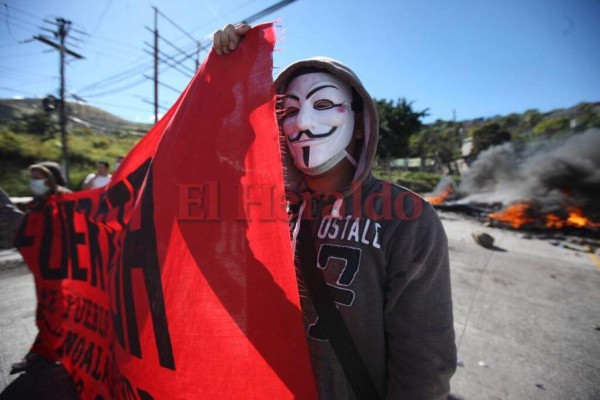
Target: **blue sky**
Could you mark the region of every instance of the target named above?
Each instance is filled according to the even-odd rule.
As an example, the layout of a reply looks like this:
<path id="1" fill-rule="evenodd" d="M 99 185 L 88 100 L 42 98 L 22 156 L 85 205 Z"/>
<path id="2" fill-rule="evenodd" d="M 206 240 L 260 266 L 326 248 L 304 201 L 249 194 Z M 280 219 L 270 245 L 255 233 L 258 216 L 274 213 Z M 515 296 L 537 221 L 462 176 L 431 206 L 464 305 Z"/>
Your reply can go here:
<path id="1" fill-rule="evenodd" d="M 458 120 L 520 112 L 534 108 L 544 111 L 571 106 L 583 101 L 600 101 L 600 0 L 462 0 L 404 0 L 390 1 L 298 0 L 261 20 L 279 19 L 284 39 L 277 44 L 275 67 L 282 67 L 300 58 L 321 55 L 337 58 L 352 67 L 374 97 L 392 99 L 406 97 L 419 110 L 428 108 L 431 115 L 425 120 L 452 119 L 454 111 Z M 153 97 L 153 83 L 144 77 L 153 75 L 153 57 L 143 50 L 151 50 L 144 42 L 152 43 L 152 34 L 145 28 L 154 26 L 153 4 L 167 17 L 204 44 L 214 31 L 227 23 L 241 20 L 274 4 L 279 0 L 210 0 L 190 1 L 168 0 L 4 0 L 0 4 L 0 98 L 37 97 L 58 93 L 59 79 L 58 53 L 40 42 L 27 40 L 53 26 L 44 21 L 62 17 L 74 22 L 69 41 L 79 46 L 71 49 L 85 56 L 84 60 L 70 59 L 67 68 L 67 92 L 81 97 L 90 104 L 132 121 L 153 122 Z M 171 106 L 190 79 L 194 64 L 189 58 L 179 70 L 161 66 L 159 96 L 162 111 Z M 158 25 L 161 37 L 192 54 L 195 43 L 160 15 Z M 178 59 L 183 58 L 162 39 L 160 48 Z"/>

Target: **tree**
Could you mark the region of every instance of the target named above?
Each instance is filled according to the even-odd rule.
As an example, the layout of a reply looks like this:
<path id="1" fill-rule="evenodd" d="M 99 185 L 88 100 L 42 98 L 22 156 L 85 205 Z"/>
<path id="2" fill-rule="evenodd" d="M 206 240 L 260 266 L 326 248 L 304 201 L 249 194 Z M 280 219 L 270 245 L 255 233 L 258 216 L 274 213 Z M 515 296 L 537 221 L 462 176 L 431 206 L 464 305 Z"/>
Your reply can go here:
<path id="1" fill-rule="evenodd" d="M 446 165 L 449 171 L 453 171 L 452 162 L 460 157 L 461 141 L 459 130 L 461 125 L 451 122 L 436 121 L 434 125 L 429 125 L 410 137 L 410 146 L 411 156 L 422 158 L 421 165 L 423 165 L 423 159 L 428 158 L 434 159 L 438 165 Z"/>
<path id="2" fill-rule="evenodd" d="M 417 111 L 413 110 L 412 102 L 408 102 L 404 97 L 395 102 L 391 100 L 380 99 L 375 101 L 379 117 L 379 143 L 377 151 L 378 157 L 384 161 L 388 176 L 391 180 L 390 162 L 394 158 L 409 156 L 409 138 L 421 128 L 422 124 L 421 119 L 428 115 L 428 109 Z"/>
<path id="3" fill-rule="evenodd" d="M 511 136 L 510 132 L 501 129 L 500 125 L 497 123 L 491 123 L 475 128 L 472 132 L 473 148 L 472 146 L 471 157 L 475 157 L 483 151 L 492 146 L 498 145 L 511 140 Z"/>

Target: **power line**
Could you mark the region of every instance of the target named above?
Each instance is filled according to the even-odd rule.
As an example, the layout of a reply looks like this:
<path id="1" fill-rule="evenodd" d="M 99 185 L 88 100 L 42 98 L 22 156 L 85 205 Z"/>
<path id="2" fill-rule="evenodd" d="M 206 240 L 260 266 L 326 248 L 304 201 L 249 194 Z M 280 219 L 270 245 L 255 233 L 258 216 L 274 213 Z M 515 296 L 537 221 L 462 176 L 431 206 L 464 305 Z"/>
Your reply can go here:
<path id="1" fill-rule="evenodd" d="M 271 13 L 292 3 L 296 1 L 297 0 L 283 0 L 259 12 L 254 14 L 251 16 L 243 20 L 242 22 L 245 23 L 249 24 Z"/>
<path id="2" fill-rule="evenodd" d="M 85 92 L 96 88 L 99 86 L 111 86 L 119 83 L 147 70 L 148 69 L 152 68 L 152 62 L 143 62 L 121 72 L 116 74 L 92 83 L 85 86 L 78 91 L 81 92 Z M 115 41 L 112 40 L 96 36 L 93 37 L 109 41 Z M 75 30 L 81 34 L 90 35 L 83 31 L 79 30 Z M 173 68 L 175 67 L 169 64 L 169 68 Z M 116 88 L 113 92 L 119 91 Z M 115 42 L 121 44 L 123 43 Z"/>
<path id="3" fill-rule="evenodd" d="M 139 96 L 135 96 L 143 102 L 152 105 L 154 105 L 154 102 L 152 102 L 138 95 Z M 168 110 L 168 108 L 159 104 L 158 107 L 159 108 L 164 110 Z"/>
<path id="4" fill-rule="evenodd" d="M 160 60 L 173 68 L 191 78 L 195 72 L 195 71 L 191 69 L 183 64 L 182 64 L 180 60 L 177 60 L 173 57 L 160 50 L 158 50 L 158 54 L 172 61 L 177 65 L 178 65 L 187 70 L 192 74 L 191 76 L 184 72 L 178 69 L 173 65 L 169 64 L 169 62 L 159 57 Z M 151 55 L 153 55 L 149 50 L 145 49 L 144 50 L 145 52 Z M 149 43 L 145 42 L 144 42 L 147 46 L 152 47 Z"/>
<path id="5" fill-rule="evenodd" d="M 109 1 L 106 5 L 101 13 L 99 18 L 98 21 L 95 26 L 92 30 L 92 32 L 96 32 L 98 28 L 104 19 L 108 10 L 112 4 L 112 0 L 109 0 Z"/>
<path id="6" fill-rule="evenodd" d="M 159 15 L 160 15 L 164 18 L 174 26 L 181 32 L 193 41 L 197 43 L 197 39 L 192 36 L 168 17 L 163 13 L 155 7 L 154 7 L 157 11 Z"/>
<path id="7" fill-rule="evenodd" d="M 168 61 L 160 57 L 156 58 L 161 62 L 166 64 L 170 67 L 174 69 L 189 78 L 193 77 L 190 75 L 186 72 L 179 69 L 177 66 L 172 64 Z M 153 53 L 146 49 L 144 49 L 145 52 L 150 55 L 153 55 Z M 161 53 L 163 52 L 158 52 Z"/>
<path id="8" fill-rule="evenodd" d="M 15 7 L 11 5 L 10 6 L 6 3 L 3 3 L 3 5 L 7 8 L 9 7 L 13 10 L 36 19 L 40 19 L 39 20 L 43 19 L 42 17 L 35 15 Z"/>
<path id="9" fill-rule="evenodd" d="M 23 93 L 27 93 L 32 96 L 30 97 L 34 97 L 37 95 L 35 95 L 31 92 L 25 92 L 22 90 L 21 89 L 17 90 L 18 89 L 4 87 L 0 87 L 0 90 L 8 91 L 23 94 Z"/>
<path id="10" fill-rule="evenodd" d="M 50 79 L 43 77 L 45 78 L 39 78 L 19 83 L 19 87 L 22 88 L 27 87 L 27 86 L 32 84 L 42 82 L 40 81 L 44 81 L 46 82 L 51 80 L 55 80 L 55 78 Z"/>
<path id="11" fill-rule="evenodd" d="M 162 82 L 158 82 L 158 84 L 167 88 L 173 91 L 178 94 L 182 93 L 181 92 L 181 90 L 173 87 Z M 149 80 L 153 80 L 153 78 L 149 76 L 145 75 L 144 76 L 145 78 Z"/>
<path id="12" fill-rule="evenodd" d="M 78 93 L 85 95 L 87 97 L 99 97 L 129 89 L 138 85 L 145 81 L 145 79 L 136 79 L 139 75 L 152 68 L 152 61 L 136 64 L 116 74 L 106 77 L 95 82 L 90 83 L 78 90 Z M 195 72 L 180 63 L 185 59 L 192 59 L 190 53 L 197 44 L 198 40 L 194 39 L 188 32 L 185 37 L 192 38 L 193 43 L 180 47 L 177 46 L 162 36 L 159 38 L 177 51 L 171 52 L 160 52 L 160 57 L 158 61 L 164 64 L 164 68 L 160 68 L 161 72 L 172 68 L 188 77 L 191 77 L 187 73 L 176 67 L 179 65 L 192 73 Z M 258 16 L 263 16 L 295 0 L 285 0 L 247 18 L 245 20 L 250 21 Z M 131 46 L 109 39 L 96 36 L 92 36 L 82 30 L 73 28 L 73 31 L 94 38 L 106 41 L 111 41 L 119 45 L 131 48 Z M 179 26 L 163 13 L 157 10 L 158 13 L 179 30 L 186 32 Z M 93 91 L 101 87 L 106 90 L 94 93 Z M 178 60 L 178 54 L 186 55 L 184 59 Z M 206 35 L 202 38 L 207 40 L 213 35 Z M 251 3 L 251 0 L 243 4 L 245 5 Z M 129 80 L 130 82 L 123 84 L 124 82 Z M 107 87 L 113 87 L 109 91 Z M 203 47 L 197 50 L 204 50 Z M 186 50 L 189 46 L 190 50 Z"/>
<path id="13" fill-rule="evenodd" d="M 38 55 L 42 52 L 38 50 L 38 51 L 33 52 L 21 53 L 16 54 L 12 54 L 9 56 L 6 55 L 2 56 L 2 59 L 5 60 L 16 58 L 27 57 L 34 55 Z"/>
<path id="14" fill-rule="evenodd" d="M 86 94 L 84 98 L 95 97 L 99 97 L 114 93 L 128 89 L 136 86 L 146 81 L 146 80 L 147 79 L 143 78 L 142 79 L 135 82 L 112 90 L 99 93 Z"/>
<path id="15" fill-rule="evenodd" d="M 138 50 L 139 48 L 130 44 L 118 41 L 113 39 L 107 38 L 101 36 L 93 35 L 95 36 L 90 36 L 92 40 L 97 39 L 103 41 L 108 42 L 131 49 Z M 88 43 L 88 44 L 92 43 L 92 41 L 86 43 Z"/>
<path id="16" fill-rule="evenodd" d="M 159 121 L 157 108 L 158 102 L 158 84 L 164 85 L 164 83 L 159 82 L 158 67 L 159 62 L 165 63 L 178 71 L 184 73 L 164 58 L 166 57 L 173 61 L 173 57 L 166 54 L 159 50 L 158 16 L 161 16 L 182 32 L 196 44 L 196 70 L 199 65 L 198 55 L 202 49 L 200 42 L 193 37 L 174 22 L 163 13 L 153 6 L 154 12 L 154 31 L 147 27 L 154 35 L 154 52 L 152 53 L 146 49 L 143 50 L 154 57 L 154 95 L 155 117 L 155 122 Z M 294 2 L 295 0 L 282 0 L 245 19 L 243 22 L 250 23 Z M 164 38 L 160 38 L 169 44 L 181 53 L 185 55 L 186 59 L 190 57 L 187 53 Z M 183 68 L 187 68 L 181 62 L 175 61 L 177 65 L 181 65 Z M 148 42 L 144 42 L 149 46 Z M 172 88 L 172 90 L 178 91 Z"/>
<path id="17" fill-rule="evenodd" d="M 7 22 L 9 22 L 8 19 L 9 17 L 11 21 L 14 20 L 23 23 L 27 25 L 31 25 L 32 28 L 37 28 L 37 22 L 39 22 L 40 21 L 36 21 L 36 23 L 22 19 L 21 18 L 10 15 L 9 14 L 7 10 L 6 13 L 0 12 L 0 15 L 7 17 Z"/>
<path id="18" fill-rule="evenodd" d="M 150 68 L 145 61 L 143 64 L 139 64 L 129 69 L 117 74 L 113 75 L 90 84 L 80 89 L 79 92 L 85 92 L 94 89 L 99 86 L 108 86 L 116 84 L 121 82 L 124 80 L 129 79 L 141 73 Z"/>
<path id="19" fill-rule="evenodd" d="M 159 39 L 170 45 L 172 47 L 178 51 L 187 58 L 193 61 L 194 62 L 196 62 L 197 61 L 184 51 L 162 36 L 159 35 Z M 149 29 L 151 28 L 146 27 L 146 29 L 150 30 L 151 32 L 153 31 Z"/>
<path id="20" fill-rule="evenodd" d="M 7 18 L 6 22 L 9 33 L 14 40 L 20 43 L 24 42 L 16 38 L 12 35 L 11 27 L 17 28 L 21 30 L 25 31 L 31 34 L 36 32 L 29 27 L 27 27 L 21 26 L 21 25 L 10 22 L 9 22 Z M 0 15 L 5 15 L 6 17 L 6 14 L 4 14 L 0 13 Z"/>
<path id="21" fill-rule="evenodd" d="M 234 11 L 238 10 L 246 6 L 251 3 L 257 1 L 255 0 L 249 0 L 244 3 L 240 5 L 233 7 L 230 9 L 224 12 L 223 15 L 227 15 Z M 213 18 L 199 26 L 191 30 L 192 33 L 204 28 L 209 25 L 215 21 L 220 17 L 218 16 Z"/>
<path id="22" fill-rule="evenodd" d="M 58 78 L 55 76 L 26 73 L 20 70 L 0 69 L 0 75 L 9 76 L 14 76 L 15 74 L 18 75 L 26 77 L 36 77 L 40 79 L 45 79 L 50 80 Z"/>
<path id="23" fill-rule="evenodd" d="M 137 111 L 147 112 L 147 108 L 141 109 L 143 108 L 139 108 L 118 104 L 110 102 L 101 102 L 94 100 L 87 104 L 90 105 L 98 105 L 109 106 L 118 107 L 124 109 L 128 109 L 132 110 Z"/>

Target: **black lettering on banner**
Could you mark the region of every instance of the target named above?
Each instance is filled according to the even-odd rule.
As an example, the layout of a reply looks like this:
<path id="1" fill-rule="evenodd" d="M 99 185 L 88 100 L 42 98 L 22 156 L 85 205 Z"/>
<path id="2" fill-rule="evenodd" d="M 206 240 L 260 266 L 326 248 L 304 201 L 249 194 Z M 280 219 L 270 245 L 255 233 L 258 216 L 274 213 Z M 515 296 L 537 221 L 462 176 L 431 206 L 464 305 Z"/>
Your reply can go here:
<path id="1" fill-rule="evenodd" d="M 62 314 L 61 313 L 61 318 L 68 318 L 70 312 L 72 307 L 73 307 L 78 299 L 70 294 L 66 294 L 65 299 L 64 310 Z"/>
<path id="2" fill-rule="evenodd" d="M 112 380 L 118 372 L 114 359 L 109 356 L 110 352 L 110 348 L 106 352 L 102 346 L 90 340 L 85 336 L 73 331 L 68 331 L 64 337 L 62 344 L 56 350 L 57 355 L 64 359 L 68 358 L 76 369 L 73 370 L 73 380 L 77 385 L 79 394 L 83 393 L 84 381 L 79 374 L 84 374 L 93 379 L 97 382 L 107 387 L 111 385 Z"/>
<path id="3" fill-rule="evenodd" d="M 84 213 L 88 232 L 88 245 L 90 260 L 89 258 L 91 278 L 91 285 L 94 287 L 98 287 L 98 282 L 100 285 L 100 289 L 105 291 L 104 272 L 102 268 L 103 262 L 102 253 L 98 239 L 100 230 L 96 222 L 91 220 L 90 216 L 93 205 L 91 199 L 85 198 L 78 201 L 75 211 Z"/>
<path id="4" fill-rule="evenodd" d="M 44 219 L 42 239 L 39 251 L 39 262 L 42 278 L 49 280 L 63 279 L 68 277 L 68 263 L 67 244 L 65 230 L 61 228 L 61 263 L 59 268 L 49 266 L 50 262 L 53 238 L 53 225 L 54 221 L 52 213 L 53 209 L 51 205 L 44 206 Z M 62 215 L 62 211 L 60 207 L 58 207 L 58 213 L 60 217 L 62 226 L 64 228 L 64 219 Z"/>
<path id="5" fill-rule="evenodd" d="M 124 229 L 125 225 L 124 218 L 124 208 L 129 200 L 133 204 L 136 200 L 152 159 L 150 157 L 142 164 L 125 178 L 133 191 L 132 195 L 127 184 L 120 182 L 108 190 L 108 194 L 104 193 L 101 200 L 95 219 L 105 222 L 111 207 L 117 207 L 118 210 L 117 221 Z M 121 315 L 122 304 L 121 297 L 121 277 L 118 268 L 120 260 L 115 260 L 114 256 L 117 252 L 117 247 L 120 237 L 115 238 L 116 232 L 114 228 L 104 224 L 103 226 L 108 237 L 108 267 L 111 281 L 113 282 L 114 304 L 115 313 L 112 313 L 113 325 L 113 330 L 116 338 L 120 344 L 124 347 L 124 332 L 123 319 Z M 126 193 L 123 189 L 127 189 Z"/>
<path id="6" fill-rule="evenodd" d="M 112 207 L 112 208 L 119 207 L 123 207 L 133 198 L 126 184 L 122 180 L 115 185 L 109 188 L 107 192 L 107 199 Z"/>
<path id="7" fill-rule="evenodd" d="M 74 215 L 75 202 L 71 201 L 64 201 L 63 205 L 66 217 L 66 228 L 69 238 L 69 252 L 71 261 L 72 279 L 83 281 L 87 281 L 87 268 L 84 269 L 80 268 L 78 251 L 76 246 L 85 244 L 85 236 L 82 232 L 75 232 Z"/>
<path id="8" fill-rule="evenodd" d="M 107 217 L 110 210 L 109 204 L 107 200 L 106 193 L 103 193 L 100 198 L 99 204 L 95 214 L 92 218 L 93 223 L 95 223 L 98 229 L 103 230 L 106 235 L 108 246 L 108 254 L 106 254 L 106 261 L 101 265 L 106 265 L 108 270 L 106 273 L 110 272 L 111 268 L 114 264 L 114 259 L 117 249 L 114 242 L 115 236 L 115 229 L 112 227 L 106 224 Z M 103 279 L 105 275 L 105 271 L 101 271 L 101 279 Z M 100 255 L 104 255 L 103 251 Z"/>
<path id="9" fill-rule="evenodd" d="M 99 369 L 101 362 L 103 352 L 103 348 L 101 346 L 97 346 L 98 356 L 95 361 L 94 365 L 93 370 L 91 373 L 91 375 L 95 380 L 100 381 L 102 376 Z"/>
<path id="10" fill-rule="evenodd" d="M 52 314 L 56 313 L 58 304 L 58 293 L 56 290 L 46 289 L 42 289 L 40 294 L 39 303 L 39 308 L 45 312 Z"/>
<path id="11" fill-rule="evenodd" d="M 133 194 L 133 198 L 137 199 L 138 195 L 143 183 L 152 160 L 152 158 L 148 158 L 143 164 L 130 174 L 127 176 L 127 180 L 131 185 L 134 190 Z"/>
<path id="12" fill-rule="evenodd" d="M 127 335 L 130 353 L 141 358 L 141 350 L 133 295 L 132 278 L 132 270 L 138 267 L 142 271 L 148 299 L 160 365 L 175 371 L 175 364 L 166 315 L 160 270 L 157 251 L 154 218 L 153 185 L 153 172 L 151 167 L 147 177 L 145 190 L 141 193 L 140 224 L 139 229 L 133 230 L 126 228 L 122 252 L 122 270 L 123 288 L 122 292 L 125 310 L 125 320 L 127 327 Z M 117 298 L 121 292 L 116 291 Z"/>
<path id="13" fill-rule="evenodd" d="M 355 297 L 355 293 L 351 290 L 337 286 L 336 285 L 345 286 L 350 286 L 359 270 L 361 257 L 361 249 L 353 247 L 328 244 L 322 244 L 319 249 L 317 260 L 317 267 L 323 270 L 329 267 L 332 259 L 341 260 L 344 264 L 339 274 L 335 286 L 327 282 L 330 293 L 337 306 L 351 306 Z M 311 338 L 324 341 L 328 339 L 322 327 L 318 317 L 315 321 L 309 325 L 308 334 Z"/>

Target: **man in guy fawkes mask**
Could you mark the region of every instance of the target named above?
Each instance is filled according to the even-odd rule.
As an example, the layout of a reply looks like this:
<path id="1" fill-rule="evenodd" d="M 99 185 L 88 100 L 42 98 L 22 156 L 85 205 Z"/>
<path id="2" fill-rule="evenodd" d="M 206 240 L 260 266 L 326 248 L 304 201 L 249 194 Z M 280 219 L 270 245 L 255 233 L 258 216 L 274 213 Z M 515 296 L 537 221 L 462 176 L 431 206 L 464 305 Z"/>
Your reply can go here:
<path id="1" fill-rule="evenodd" d="M 320 57 L 294 62 L 281 72 L 273 84 L 280 100 L 277 110 L 282 138 L 286 144 L 283 149 L 286 189 L 292 202 L 291 230 L 299 277 L 299 289 L 311 359 L 320 399 L 382 398 L 397 399 L 445 399 L 449 392 L 449 381 L 456 368 L 456 351 L 454 336 L 447 239 L 440 221 L 431 205 L 409 190 L 374 178 L 371 172 L 375 158 L 378 133 L 378 119 L 374 102 L 360 81 L 348 67 L 335 60 Z M 213 48 L 218 55 L 234 51 L 250 27 L 246 25 L 228 26 L 214 34 Z M 324 284 L 326 295 L 320 297 L 313 281 L 315 276 Z M 331 307 L 323 306 L 327 301 L 336 303 Z M 333 308 L 335 313 L 324 313 Z"/>

